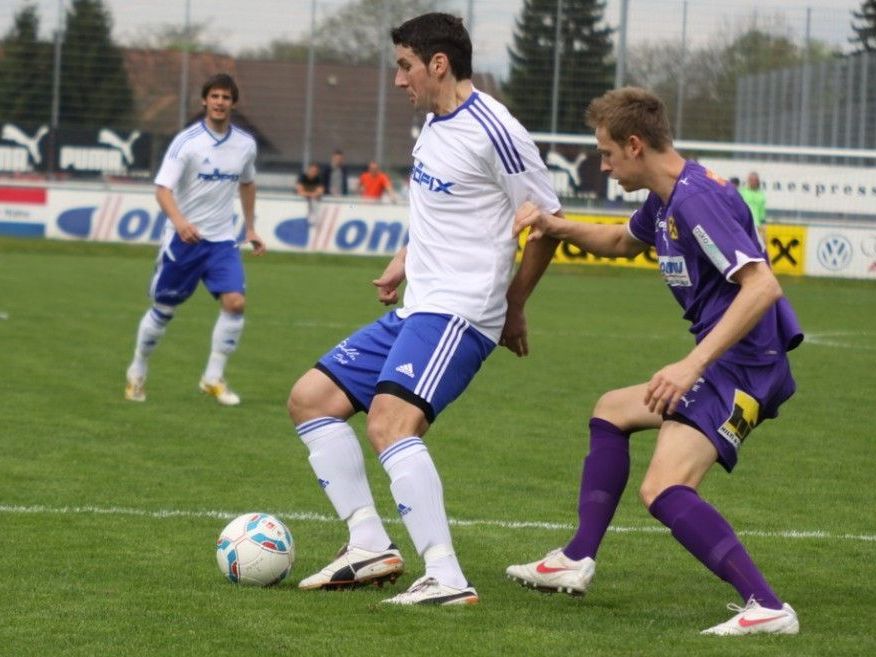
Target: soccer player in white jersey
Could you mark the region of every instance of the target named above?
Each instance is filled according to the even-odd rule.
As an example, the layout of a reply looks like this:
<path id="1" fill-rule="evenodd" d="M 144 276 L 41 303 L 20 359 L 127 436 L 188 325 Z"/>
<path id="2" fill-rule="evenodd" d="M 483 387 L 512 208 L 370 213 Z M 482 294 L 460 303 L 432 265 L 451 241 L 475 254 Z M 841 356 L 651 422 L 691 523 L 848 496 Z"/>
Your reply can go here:
<path id="1" fill-rule="evenodd" d="M 453 547 L 444 505 L 441 481 L 422 438 L 439 413 L 463 391 L 497 343 L 522 356 L 528 352 L 523 306 L 555 251 L 556 241 L 529 243 L 511 280 L 517 244 L 512 234 L 515 207 L 528 198 L 559 211 L 560 206 L 539 153 L 526 131 L 500 103 L 471 86 L 471 42 L 460 18 L 434 12 L 412 19 L 391 31 L 397 60 L 396 86 L 405 91 L 416 109 L 429 112 L 413 151 L 410 191 L 409 241 L 374 282 L 379 302 L 396 304 L 400 285 L 406 279 L 403 308 L 390 312 L 342 341 L 296 382 L 291 390 L 288 408 L 318 480 L 338 514 L 349 526 L 349 541 L 329 565 L 299 583 L 302 589 L 347 588 L 395 580 L 403 570 L 403 558 L 383 527 L 367 481 L 360 443 L 347 421 L 357 411 L 367 412 L 367 436 L 389 477 L 396 508 L 425 566 L 425 575 L 414 581 L 408 590 L 385 601 L 394 604 L 469 604 L 479 602 L 478 594 L 464 576 Z"/>
<path id="2" fill-rule="evenodd" d="M 266 248 L 254 228 L 256 142 L 253 137 L 231 124 L 231 114 L 240 94 L 235 82 L 228 74 L 217 74 L 206 81 L 202 88 L 203 119 L 185 129 L 175 137 L 167 151 L 155 180 L 157 200 L 167 219 L 150 291 L 153 303 L 140 321 L 133 359 L 127 371 L 126 400 L 145 402 L 145 385 L 149 357 L 161 339 L 178 306 L 192 295 L 200 280 L 220 303 L 220 311 L 212 335 L 211 353 L 198 387 L 223 405 L 232 406 L 240 404 L 240 397 L 226 386 L 224 370 L 228 357 L 237 347 L 244 326 L 245 278 L 233 224 L 235 193 L 239 190 L 245 225 L 246 237 L 256 255 L 263 254 Z"/>

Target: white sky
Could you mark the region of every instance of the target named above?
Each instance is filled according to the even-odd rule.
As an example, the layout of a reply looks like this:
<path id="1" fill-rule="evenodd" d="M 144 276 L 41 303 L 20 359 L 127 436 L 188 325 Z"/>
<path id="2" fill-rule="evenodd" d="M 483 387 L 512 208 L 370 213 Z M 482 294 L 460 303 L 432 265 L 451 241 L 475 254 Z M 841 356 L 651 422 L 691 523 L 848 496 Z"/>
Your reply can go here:
<path id="1" fill-rule="evenodd" d="M 687 5 L 689 45 L 693 46 L 733 30 L 754 16 L 773 23 L 777 18 L 790 35 L 802 41 L 806 28 L 807 7 L 811 9 L 810 35 L 847 51 L 852 11 L 860 8 L 862 0 L 629 0 L 628 46 L 633 47 L 644 40 L 657 41 L 681 38 L 684 6 Z M 309 29 L 311 0 L 108 0 L 103 0 L 113 16 L 115 37 L 121 43 L 169 24 L 183 25 L 188 5 L 193 23 L 207 23 L 209 37 L 231 52 L 264 45 L 275 39 L 298 38 Z M 515 19 L 522 6 L 522 0 L 448 0 L 450 10 L 467 18 L 470 1 L 473 12 L 473 39 L 475 46 L 475 68 L 503 75 L 507 62 L 506 48 L 510 44 Z M 42 32 L 48 35 L 56 25 L 60 6 L 69 6 L 70 0 L 0 0 L 0 34 L 5 34 L 11 26 L 13 17 L 26 3 L 37 5 L 41 19 Z M 317 0 L 317 19 L 330 14 L 348 0 Z M 608 0 L 605 18 L 615 28 L 619 22 L 620 0 Z"/>

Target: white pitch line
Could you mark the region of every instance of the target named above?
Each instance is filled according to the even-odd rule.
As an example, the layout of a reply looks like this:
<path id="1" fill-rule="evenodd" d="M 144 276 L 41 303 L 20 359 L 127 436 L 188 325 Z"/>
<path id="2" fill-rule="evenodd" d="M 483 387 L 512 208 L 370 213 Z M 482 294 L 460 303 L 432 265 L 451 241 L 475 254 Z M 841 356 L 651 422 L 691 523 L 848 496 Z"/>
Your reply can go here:
<path id="1" fill-rule="evenodd" d="M 834 331 L 830 332 L 806 333 L 804 343 L 822 347 L 850 349 L 869 351 L 876 349 L 870 342 L 873 333 L 868 331 Z"/>
<path id="2" fill-rule="evenodd" d="M 21 505 L 0 505 L 0 513 L 11 514 L 61 514 L 123 515 L 158 519 L 179 518 L 197 518 L 230 519 L 244 513 L 214 510 L 184 510 L 166 509 L 152 510 L 122 507 L 75 506 L 53 507 L 38 505 L 27 506 Z M 862 542 L 876 542 L 876 534 L 840 534 L 819 530 L 786 530 L 782 531 L 738 530 L 737 535 L 771 538 L 833 540 L 848 540 Z M 479 519 L 464 520 L 450 519 L 450 525 L 461 527 L 497 527 L 503 529 L 538 529 L 570 531 L 575 528 L 570 524 L 529 521 L 510 521 Z M 294 521 L 328 523 L 341 522 L 335 517 L 313 512 L 287 511 L 272 513 L 287 521 Z M 666 533 L 667 529 L 656 526 L 624 527 L 610 526 L 609 531 L 620 533 Z M 383 518 L 385 523 L 400 524 L 401 520 L 397 518 Z"/>

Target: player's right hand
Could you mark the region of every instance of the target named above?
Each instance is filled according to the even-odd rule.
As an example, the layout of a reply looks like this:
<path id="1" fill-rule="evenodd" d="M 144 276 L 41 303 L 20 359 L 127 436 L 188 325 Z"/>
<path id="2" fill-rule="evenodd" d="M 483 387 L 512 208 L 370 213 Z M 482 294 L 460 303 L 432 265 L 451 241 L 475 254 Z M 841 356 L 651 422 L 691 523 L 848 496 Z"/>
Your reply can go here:
<path id="1" fill-rule="evenodd" d="M 189 244 L 194 244 L 198 242 L 202 239 L 197 227 L 187 221 L 184 221 L 176 226 L 176 230 L 182 241 Z"/>
<path id="2" fill-rule="evenodd" d="M 398 303 L 398 292 L 397 288 L 381 285 L 378 280 L 375 280 L 371 283 L 377 287 L 377 293 L 378 301 L 387 306 Z"/>
<path id="3" fill-rule="evenodd" d="M 530 201 L 526 201 L 516 210 L 513 227 L 513 236 L 516 237 L 524 230 L 529 228 L 530 230 L 526 240 L 530 241 L 538 239 L 546 233 L 546 219 L 542 211 Z"/>
<path id="4" fill-rule="evenodd" d="M 398 288 L 405 279 L 405 272 L 404 268 L 406 253 L 406 248 L 402 248 L 393 258 L 386 267 L 382 274 L 376 279 L 372 280 L 372 284 L 377 288 L 377 294 L 378 300 L 385 305 L 392 305 L 398 303 L 399 298 L 398 293 Z"/>

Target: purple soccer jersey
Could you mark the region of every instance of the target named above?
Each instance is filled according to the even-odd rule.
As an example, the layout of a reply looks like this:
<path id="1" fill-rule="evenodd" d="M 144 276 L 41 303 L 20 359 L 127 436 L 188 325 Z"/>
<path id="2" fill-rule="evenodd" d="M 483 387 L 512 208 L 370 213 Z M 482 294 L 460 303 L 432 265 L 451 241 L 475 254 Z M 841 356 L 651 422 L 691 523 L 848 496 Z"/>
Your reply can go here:
<path id="1" fill-rule="evenodd" d="M 691 322 L 690 330 L 699 342 L 722 317 L 738 292 L 738 285 L 730 280 L 732 275 L 749 262 L 768 261 L 768 257 L 760 244 L 750 211 L 735 189 L 696 162 L 687 161 L 665 207 L 657 194 L 651 193 L 642 207 L 633 214 L 628 225 L 631 234 L 641 241 L 655 246 L 661 272 L 672 293 L 684 310 L 684 318 Z M 803 336 L 793 309 L 783 297 L 741 341 L 729 349 L 721 358 L 731 362 L 754 365 L 773 363 L 799 344 Z"/>

